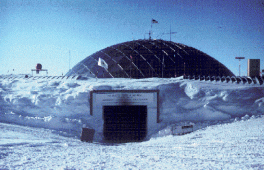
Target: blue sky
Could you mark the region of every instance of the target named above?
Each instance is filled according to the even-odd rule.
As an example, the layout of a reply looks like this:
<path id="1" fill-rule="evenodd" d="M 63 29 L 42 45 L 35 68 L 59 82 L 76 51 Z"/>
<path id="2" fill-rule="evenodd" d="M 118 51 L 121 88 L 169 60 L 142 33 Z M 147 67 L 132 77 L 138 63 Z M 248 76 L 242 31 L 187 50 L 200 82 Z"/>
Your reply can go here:
<path id="1" fill-rule="evenodd" d="M 161 38 L 166 40 L 170 39 L 169 33 L 171 25 L 172 32 L 178 32 L 172 35 L 172 41 L 191 46 L 208 54 L 227 66 L 234 74 L 238 75 L 238 61 L 234 59 L 237 56 L 242 56 L 248 59 L 261 59 L 261 69 L 264 69 L 264 0 L 258 0 L 181 0 L 100 0 L 0 0 L 0 74 L 21 73 L 30 73 L 37 63 L 41 63 L 44 69 L 49 69 L 49 75 L 58 75 L 65 74 L 72 67 L 80 61 L 90 55 L 102 49 L 115 44 L 138 39 L 148 38 L 148 33 L 151 27 L 151 18 L 157 20 L 159 24 L 154 24 L 152 29 L 153 33 L 152 38 L 157 39 Z M 247 63 L 246 59 L 241 62 L 241 75 L 246 75 Z M 71 59 L 69 64 L 69 55 Z"/>

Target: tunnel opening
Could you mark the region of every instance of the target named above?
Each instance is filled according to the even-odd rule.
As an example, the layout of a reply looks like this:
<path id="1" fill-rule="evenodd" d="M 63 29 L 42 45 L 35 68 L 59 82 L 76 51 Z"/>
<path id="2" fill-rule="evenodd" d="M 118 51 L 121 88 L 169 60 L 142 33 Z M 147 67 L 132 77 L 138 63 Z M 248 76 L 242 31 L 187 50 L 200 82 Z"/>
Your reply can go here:
<path id="1" fill-rule="evenodd" d="M 103 106 L 103 121 L 104 119 L 103 132 L 104 138 L 106 141 L 115 142 L 124 142 L 143 141 L 147 134 L 147 106 L 145 105 L 125 105 L 119 106 L 121 105 L 117 106 Z"/>

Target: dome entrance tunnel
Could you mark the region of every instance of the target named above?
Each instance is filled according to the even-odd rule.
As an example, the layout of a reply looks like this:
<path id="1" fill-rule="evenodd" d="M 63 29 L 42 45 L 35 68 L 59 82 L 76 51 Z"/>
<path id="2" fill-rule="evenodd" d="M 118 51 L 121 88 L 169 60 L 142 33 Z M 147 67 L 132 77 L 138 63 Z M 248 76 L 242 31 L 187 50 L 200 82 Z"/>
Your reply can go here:
<path id="1" fill-rule="evenodd" d="M 139 105 L 135 106 L 127 105 L 123 105 L 125 106 L 104 106 L 103 111 L 104 127 L 103 131 L 105 140 L 110 141 L 117 141 L 121 142 L 134 141 L 140 141 L 144 139 L 146 137 L 147 133 L 147 107 L 146 105 L 142 106 Z"/>
<path id="2" fill-rule="evenodd" d="M 89 128 L 93 129 L 97 129 L 95 133 L 98 134 L 94 136 L 102 137 L 105 141 L 116 142 L 120 142 L 141 141 L 145 139 L 148 135 L 152 135 L 149 133 L 154 130 L 159 126 L 156 125 L 160 122 L 159 117 L 159 90 L 93 90 L 90 94 L 90 114 L 94 117 L 96 124 L 90 124 Z"/>

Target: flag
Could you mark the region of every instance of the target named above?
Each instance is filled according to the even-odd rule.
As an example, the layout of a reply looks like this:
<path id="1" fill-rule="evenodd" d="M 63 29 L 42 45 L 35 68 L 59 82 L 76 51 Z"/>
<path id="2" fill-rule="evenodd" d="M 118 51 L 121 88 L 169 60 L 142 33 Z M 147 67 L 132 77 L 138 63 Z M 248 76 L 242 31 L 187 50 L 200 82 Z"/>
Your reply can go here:
<path id="1" fill-rule="evenodd" d="M 152 19 L 152 23 L 157 23 L 159 22 L 154 19 Z"/>
<path id="2" fill-rule="evenodd" d="M 100 66 L 106 69 L 107 70 L 108 69 L 108 65 L 104 60 L 99 57 L 98 64 L 98 66 Z"/>

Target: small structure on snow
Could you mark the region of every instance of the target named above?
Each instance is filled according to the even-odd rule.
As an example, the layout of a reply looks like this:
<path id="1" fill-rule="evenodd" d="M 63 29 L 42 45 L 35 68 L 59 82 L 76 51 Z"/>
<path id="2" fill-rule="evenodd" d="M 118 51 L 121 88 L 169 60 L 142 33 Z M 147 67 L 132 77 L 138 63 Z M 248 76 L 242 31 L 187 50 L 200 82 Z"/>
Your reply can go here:
<path id="1" fill-rule="evenodd" d="M 46 74 L 48 74 L 48 70 L 46 69 L 42 69 L 42 65 L 39 63 L 38 62 L 35 68 L 37 69 L 31 69 L 32 73 L 32 77 L 33 76 L 33 72 L 36 71 L 36 74 L 39 74 L 40 71 L 46 71 Z"/>
<path id="2" fill-rule="evenodd" d="M 182 135 L 193 132 L 193 125 L 187 125 L 183 126 L 173 125 L 171 130 L 173 135 Z"/>

